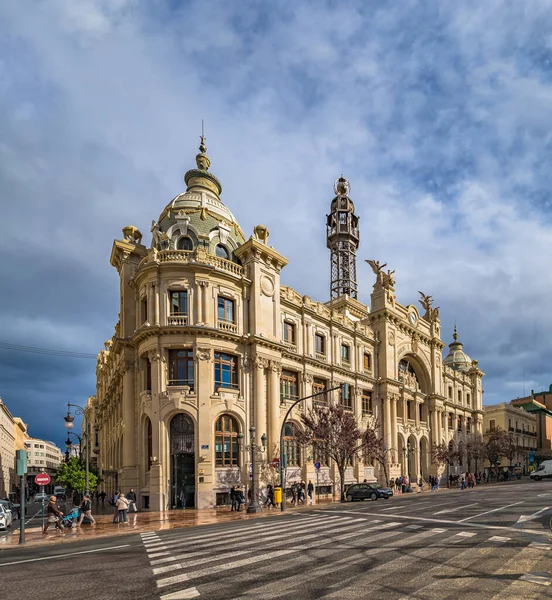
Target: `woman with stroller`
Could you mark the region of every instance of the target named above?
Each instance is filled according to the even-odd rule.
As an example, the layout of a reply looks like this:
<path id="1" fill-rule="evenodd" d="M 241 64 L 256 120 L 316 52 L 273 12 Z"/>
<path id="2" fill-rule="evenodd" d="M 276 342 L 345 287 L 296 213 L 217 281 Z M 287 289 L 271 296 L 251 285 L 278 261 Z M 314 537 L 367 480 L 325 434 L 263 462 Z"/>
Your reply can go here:
<path id="1" fill-rule="evenodd" d="M 46 534 L 48 529 L 51 524 L 53 524 L 55 528 L 59 529 L 60 534 L 64 535 L 63 527 L 61 523 L 61 517 L 63 516 L 63 512 L 60 511 L 56 503 L 56 497 L 51 495 L 49 503 L 47 507 L 47 518 L 46 523 L 44 527 L 43 534 Z"/>

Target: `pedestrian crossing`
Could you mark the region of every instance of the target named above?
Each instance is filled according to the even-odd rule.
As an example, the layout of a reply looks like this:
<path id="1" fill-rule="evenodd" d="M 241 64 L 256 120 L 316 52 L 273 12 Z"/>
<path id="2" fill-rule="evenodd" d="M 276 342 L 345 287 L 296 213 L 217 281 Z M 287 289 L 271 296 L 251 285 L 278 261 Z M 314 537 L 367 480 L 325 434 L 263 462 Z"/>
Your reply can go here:
<path id="1" fill-rule="evenodd" d="M 528 598 L 552 584 L 552 577 L 546 573 L 550 556 L 549 545 L 518 536 L 496 535 L 496 530 L 460 530 L 456 527 L 436 528 L 430 525 L 410 525 L 405 521 L 361 518 L 355 515 L 329 515 L 320 511 L 298 517 L 294 516 L 270 517 L 223 526 L 141 534 L 160 600 L 174 600 L 201 597 L 211 600 L 226 599 L 246 600 L 295 597 L 354 598 L 385 592 L 395 598 L 443 598 L 483 581 L 490 592 L 482 595 L 486 598 L 508 599 L 507 589 L 515 585 L 517 595 Z M 502 577 L 492 575 L 506 569 Z"/>

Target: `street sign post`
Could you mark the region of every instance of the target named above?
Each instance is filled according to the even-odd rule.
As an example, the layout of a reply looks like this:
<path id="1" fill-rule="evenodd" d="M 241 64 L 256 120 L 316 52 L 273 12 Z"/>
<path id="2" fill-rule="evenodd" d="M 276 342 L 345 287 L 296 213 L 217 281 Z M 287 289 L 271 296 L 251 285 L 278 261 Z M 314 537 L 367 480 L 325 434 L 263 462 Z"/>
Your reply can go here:
<path id="1" fill-rule="evenodd" d="M 27 450 L 16 450 L 16 456 L 17 474 L 20 478 L 20 498 L 19 525 L 20 529 L 19 538 L 19 544 L 25 544 L 25 516 L 26 512 L 25 507 L 25 492 L 26 484 L 27 462 Z"/>
<path id="2" fill-rule="evenodd" d="M 320 461 L 316 461 L 314 467 L 315 465 L 316 473 L 316 479 L 317 499 L 317 504 L 319 504 L 320 500 L 319 479 L 319 472 L 321 465 Z"/>
<path id="3" fill-rule="evenodd" d="M 272 467 L 276 469 L 280 468 L 279 467 L 279 458 L 274 458 L 272 461 Z"/>
<path id="4" fill-rule="evenodd" d="M 35 484 L 41 486 L 41 491 L 44 495 L 44 486 L 49 484 L 51 480 L 50 476 L 46 473 L 40 473 L 35 476 Z M 44 510 L 45 503 L 44 496 L 42 496 L 42 529 L 44 530 L 45 519 Z"/>

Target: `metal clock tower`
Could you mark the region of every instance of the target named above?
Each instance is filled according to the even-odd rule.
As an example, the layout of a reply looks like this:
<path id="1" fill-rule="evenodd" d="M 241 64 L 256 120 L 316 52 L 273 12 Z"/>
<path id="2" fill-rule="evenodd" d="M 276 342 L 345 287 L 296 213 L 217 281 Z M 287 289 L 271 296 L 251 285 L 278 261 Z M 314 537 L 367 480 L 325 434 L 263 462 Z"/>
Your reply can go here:
<path id="1" fill-rule="evenodd" d="M 359 244 L 359 219 L 354 213 L 354 204 L 349 197 L 350 183 L 342 176 L 334 183 L 334 190 L 336 194 L 331 204 L 331 211 L 327 218 L 327 245 L 331 253 L 331 273 L 330 296 L 332 300 L 344 295 L 357 299 L 358 291 L 356 272 L 356 254 Z"/>

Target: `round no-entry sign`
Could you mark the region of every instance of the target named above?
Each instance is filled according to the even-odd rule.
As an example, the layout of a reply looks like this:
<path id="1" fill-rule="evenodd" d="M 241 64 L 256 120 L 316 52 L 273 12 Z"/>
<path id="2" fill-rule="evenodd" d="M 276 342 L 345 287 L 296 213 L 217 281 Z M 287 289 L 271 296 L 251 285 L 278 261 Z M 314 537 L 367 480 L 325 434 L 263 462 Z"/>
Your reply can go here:
<path id="1" fill-rule="evenodd" d="M 274 458 L 272 461 L 272 465 L 275 469 L 279 467 L 279 458 Z"/>
<path id="2" fill-rule="evenodd" d="M 49 475 L 45 473 L 41 473 L 35 476 L 35 483 L 36 485 L 40 485 L 42 486 L 47 485 L 50 483 L 51 479 Z"/>

